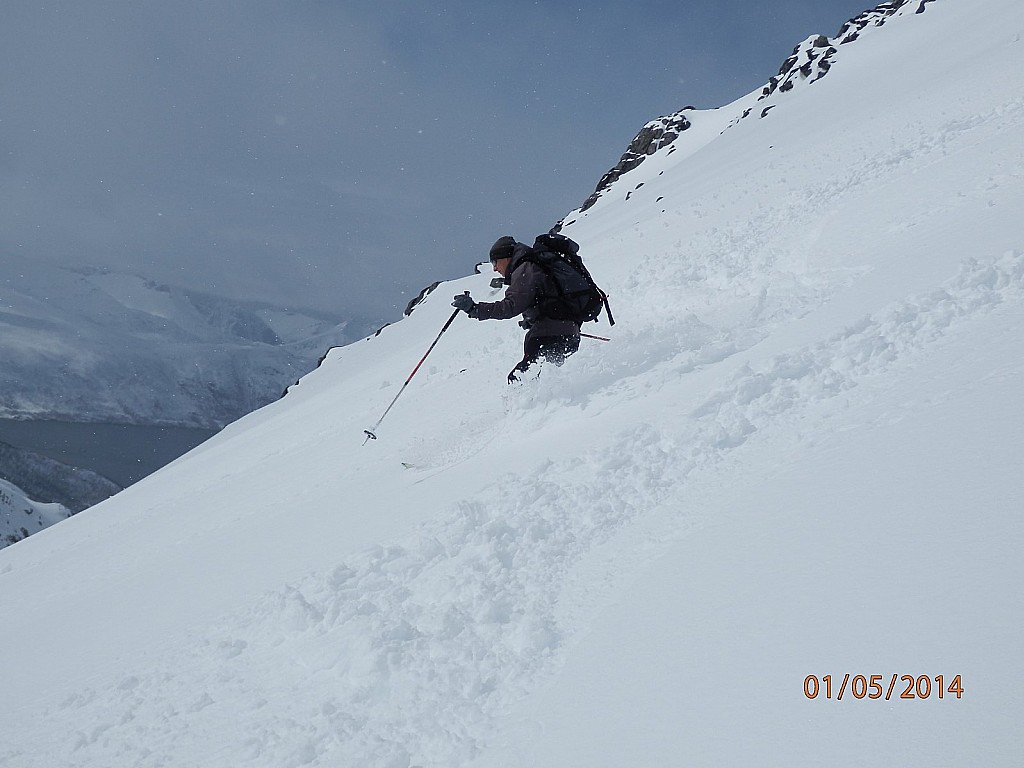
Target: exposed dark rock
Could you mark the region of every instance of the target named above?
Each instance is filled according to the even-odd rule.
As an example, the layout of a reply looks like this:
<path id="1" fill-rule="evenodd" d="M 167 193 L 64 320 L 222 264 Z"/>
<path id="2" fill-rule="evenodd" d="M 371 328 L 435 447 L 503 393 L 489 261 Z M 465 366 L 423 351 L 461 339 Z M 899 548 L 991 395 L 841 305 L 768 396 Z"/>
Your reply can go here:
<path id="1" fill-rule="evenodd" d="M 800 78 L 814 83 L 830 71 L 839 45 L 847 44 L 858 39 L 862 30 L 870 26 L 880 26 L 912 0 L 890 0 L 860 14 L 844 23 L 832 40 L 822 35 L 809 39 L 795 48 L 791 56 L 784 61 L 777 76 L 773 77 L 762 90 L 762 100 L 778 92 L 784 93 L 793 89 Z M 920 0 L 916 13 L 923 13 L 927 4 L 935 0 Z"/>
<path id="2" fill-rule="evenodd" d="M 771 78 L 762 91 L 760 99 L 765 99 L 777 91 L 785 93 L 792 90 L 799 78 L 813 82 L 825 74 L 831 66 L 831 57 L 837 52 L 826 36 L 818 35 L 795 47 L 791 56 L 784 61 L 777 75 Z"/>
<path id="3" fill-rule="evenodd" d="M 759 101 L 778 93 L 788 93 L 801 81 L 812 83 L 826 75 L 832 68 L 839 46 L 856 40 L 867 26 L 880 26 L 912 0 L 889 0 L 849 20 L 842 25 L 834 38 L 830 39 L 823 35 L 812 36 L 794 48 L 791 55 L 782 63 L 776 76 L 772 77 L 762 90 Z M 594 205 L 604 192 L 624 174 L 638 167 L 648 156 L 673 143 L 680 133 L 691 126 L 684 113 L 695 108 L 689 105 L 678 113 L 648 123 L 633 140 L 617 164 L 602 177 L 595 190 L 579 209 L 584 212 Z M 916 13 L 924 13 L 927 4 L 935 0 L 914 0 L 919 3 Z M 747 108 L 729 127 L 748 117 L 754 111 Z M 768 105 L 759 113 L 762 118 L 776 105 Z M 551 231 L 558 231 L 563 226 L 560 221 Z M 670 147 L 669 154 L 676 148 Z"/>
<path id="4" fill-rule="evenodd" d="M 846 22 L 837 33 L 834 39 L 841 44 L 852 42 L 858 38 L 861 30 L 870 25 L 877 26 L 883 25 L 887 19 L 911 0 L 890 0 L 862 13 Z M 925 2 L 931 2 L 931 0 L 923 0 L 917 12 L 922 12 Z"/>
<path id="5" fill-rule="evenodd" d="M 29 536 L 30 532 L 22 526 L 17 532 L 7 535 L 4 540 L 7 545 L 15 544 L 23 540 Z"/>
<path id="6" fill-rule="evenodd" d="M 624 174 L 639 166 L 646 158 L 675 141 L 682 132 L 690 128 L 691 124 L 684 113 L 685 109 L 680 112 L 648 123 L 632 141 L 618 163 L 603 176 L 594 192 L 583 204 L 580 211 L 587 211 L 610 185 Z"/>
<path id="7" fill-rule="evenodd" d="M 407 316 L 411 315 L 417 305 L 421 302 L 440 285 L 440 281 L 437 281 L 421 290 L 417 297 L 411 300 L 404 311 L 404 315 Z"/>

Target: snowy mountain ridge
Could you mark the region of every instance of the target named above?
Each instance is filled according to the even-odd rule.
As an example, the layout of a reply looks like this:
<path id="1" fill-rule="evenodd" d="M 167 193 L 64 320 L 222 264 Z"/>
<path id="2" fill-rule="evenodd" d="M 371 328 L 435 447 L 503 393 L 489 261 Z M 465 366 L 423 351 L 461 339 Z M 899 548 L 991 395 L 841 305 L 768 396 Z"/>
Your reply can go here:
<path id="1" fill-rule="evenodd" d="M 1023 516 L 1019 464 L 1024 445 L 1024 243 L 1017 221 L 1024 202 L 1024 7 L 1010 0 L 942 1 L 861 37 L 814 87 L 793 89 L 764 120 L 748 119 L 723 132 L 735 111 L 691 113 L 692 127 L 622 176 L 590 209 L 569 215 L 564 226 L 611 297 L 618 323 L 559 367 L 510 388 L 504 375 L 522 354 L 517 325 L 457 318 L 368 445 L 363 439 L 452 313 L 451 296 L 468 289 L 478 301 L 501 295 L 484 273 L 443 284 L 423 298 L 413 314 L 367 340 L 333 350 L 282 399 L 230 425 L 187 456 L 94 508 L 0 552 L 0 607 L 11 652 L 0 654 L 6 691 L 0 714 L 12 734 L 0 747 L 0 761 L 15 768 L 184 765 L 313 766 L 691 766 L 1020 765 Z M 865 678 L 864 694 L 837 698 L 843 676 Z M 878 675 L 897 695 L 868 697 L 866 680 Z M 809 696 L 808 679 L 828 676 L 836 688 Z M 939 682 L 962 679 L 957 695 Z"/>
<path id="2" fill-rule="evenodd" d="M 791 56 L 783 63 L 777 76 L 773 77 L 762 90 L 759 100 L 766 100 L 777 92 L 786 93 L 802 82 L 812 84 L 827 74 L 837 59 L 839 47 L 856 41 L 864 31 L 883 26 L 892 18 L 924 13 L 928 4 L 936 0 L 891 0 L 864 12 L 846 22 L 832 39 L 821 35 L 813 35 L 795 47 Z"/>
<path id="3" fill-rule="evenodd" d="M 792 55 L 784 61 L 777 75 L 772 77 L 759 93 L 755 91 L 724 107 L 712 110 L 699 110 L 691 106 L 647 123 L 632 141 L 618 163 L 603 176 L 595 190 L 579 209 L 565 217 L 573 220 L 593 206 L 620 177 L 636 168 L 650 156 L 661 153 L 666 157 L 682 150 L 675 160 L 679 162 L 700 149 L 722 132 L 754 114 L 763 119 L 780 103 L 779 99 L 796 88 L 812 84 L 824 77 L 838 60 L 840 47 L 858 40 L 863 33 L 882 26 L 892 18 L 924 13 L 928 4 L 935 0 L 891 0 L 864 12 L 844 23 L 833 38 L 818 34 L 812 35 L 793 48 Z M 703 130 L 683 134 L 691 129 L 696 121 Z"/>

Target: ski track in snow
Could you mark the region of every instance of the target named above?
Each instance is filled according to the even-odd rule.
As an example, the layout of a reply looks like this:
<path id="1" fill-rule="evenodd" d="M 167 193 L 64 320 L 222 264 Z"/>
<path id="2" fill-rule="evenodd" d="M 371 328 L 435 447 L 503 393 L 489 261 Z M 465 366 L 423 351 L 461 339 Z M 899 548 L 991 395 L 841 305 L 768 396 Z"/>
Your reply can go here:
<path id="1" fill-rule="evenodd" d="M 589 609 L 612 585 L 574 587 L 573 572 L 591 551 L 646 514 L 670 504 L 696 472 L 712 468 L 757 435 L 805 416 L 815 403 L 842 397 L 871 397 L 870 384 L 895 367 L 909 366 L 961 323 L 1024 298 L 1024 255 L 1014 250 L 989 263 L 966 261 L 957 277 L 940 288 L 889 307 L 820 342 L 779 355 L 759 370 L 745 364 L 728 384 L 677 419 L 631 428 L 577 460 L 546 463 L 527 477 L 507 477 L 478 497 L 459 503 L 447 517 L 423 525 L 410 539 L 374 548 L 262 599 L 244 615 L 193 641 L 189 657 L 168 660 L 158 669 L 127 671 L 114 688 L 81 690 L 49 711 L 50 744 L 31 756 L 0 751 L 6 766 L 109 765 L 140 767 L 235 764 L 270 767 L 354 765 L 391 768 L 467 764 L 486 746 L 492 720 L 556 671 L 575 637 L 558 618 Z M 679 331 L 698 350 L 721 341 L 708 329 L 684 318 Z M 608 385 L 606 371 L 596 370 L 579 378 L 583 401 Z M 656 537 L 665 542 L 694 522 L 681 512 Z M 540 399 L 509 405 L 523 416 L 543 405 L 544 384 L 537 382 Z M 92 724 L 65 734 L 57 724 L 66 719 Z M 247 732 L 244 743 L 224 743 L 224 733 Z M 265 680 L 288 683 L 268 690 Z"/>
<path id="2" fill-rule="evenodd" d="M 698 421 L 710 418 L 720 433 L 711 441 L 719 446 L 732 447 L 742 444 L 747 437 L 769 423 L 773 417 L 801 406 L 838 396 L 874 376 L 885 372 L 899 361 L 907 361 L 941 337 L 956 323 L 1009 301 L 1019 301 L 1024 283 L 1024 256 L 1013 250 L 989 265 L 973 259 L 964 264 L 958 276 L 946 286 L 892 307 L 879 315 L 866 317 L 859 323 L 819 344 L 777 357 L 769 368 L 758 371 L 745 366 L 729 387 L 713 395 L 692 414 Z"/>

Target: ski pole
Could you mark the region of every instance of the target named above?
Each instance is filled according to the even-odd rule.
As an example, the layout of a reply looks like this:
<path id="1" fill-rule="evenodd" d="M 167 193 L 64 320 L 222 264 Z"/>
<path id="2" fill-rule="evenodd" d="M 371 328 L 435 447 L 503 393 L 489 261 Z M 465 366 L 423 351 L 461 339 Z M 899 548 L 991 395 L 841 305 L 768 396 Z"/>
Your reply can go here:
<path id="1" fill-rule="evenodd" d="M 611 341 L 611 339 L 594 335 L 584 333 L 580 333 L 580 337 L 592 339 L 600 341 L 607 342 Z"/>
<path id="2" fill-rule="evenodd" d="M 423 363 L 437 344 L 441 337 L 449 328 L 461 310 L 456 309 L 442 328 L 440 332 L 427 351 L 414 368 L 395 397 L 371 430 L 364 430 L 366 437 L 363 444 L 364 446 L 370 439 L 377 440 L 375 432 L 417 372 Z"/>

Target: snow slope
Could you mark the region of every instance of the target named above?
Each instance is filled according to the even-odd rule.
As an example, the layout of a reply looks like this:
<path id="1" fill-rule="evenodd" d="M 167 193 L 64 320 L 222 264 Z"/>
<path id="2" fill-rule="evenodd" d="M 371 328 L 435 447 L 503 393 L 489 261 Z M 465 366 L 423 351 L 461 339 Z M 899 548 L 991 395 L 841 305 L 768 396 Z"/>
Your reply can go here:
<path id="1" fill-rule="evenodd" d="M 1024 243 L 1017 219 L 1024 203 L 1024 8 L 1010 0 L 902 4 L 839 51 L 826 76 L 783 92 L 763 119 L 741 99 L 726 126 L 692 152 L 663 148 L 613 183 L 592 207 L 565 218 L 616 310 L 612 343 L 591 342 L 561 368 L 510 389 L 503 381 L 522 343 L 516 324 L 457 320 L 367 446 L 361 431 L 373 425 L 451 313 L 450 295 L 469 289 L 478 300 L 494 294 L 484 274 L 441 285 L 405 320 L 332 354 L 283 399 L 231 425 L 198 449 L 106 502 L 0 552 L 0 613 L 3 625 L 0 765 L 9 766 L 284 766 L 1021 765 L 1024 496 L 1018 473 L 1024 438 Z M 844 675 L 877 676 L 893 696 L 837 698 Z M 944 698 L 903 699 L 904 675 L 943 679 Z M 811 675 L 835 679 L 832 695 L 804 696 Z"/>

